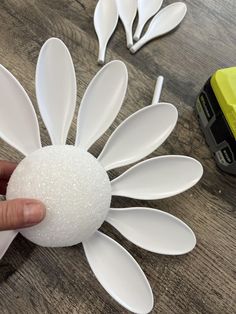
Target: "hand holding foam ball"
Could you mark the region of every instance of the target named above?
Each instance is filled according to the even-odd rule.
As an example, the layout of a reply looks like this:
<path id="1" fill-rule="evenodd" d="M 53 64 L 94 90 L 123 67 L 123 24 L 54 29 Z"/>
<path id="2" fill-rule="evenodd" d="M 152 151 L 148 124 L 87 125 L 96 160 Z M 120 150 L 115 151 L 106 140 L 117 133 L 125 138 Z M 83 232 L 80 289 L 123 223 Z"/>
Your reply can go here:
<path id="1" fill-rule="evenodd" d="M 25 197 L 40 200 L 46 205 L 46 216 L 40 224 L 26 229 L 21 230 L 22 235 L 38 245 L 50 247 L 69 246 L 77 244 L 85 240 L 95 232 L 103 223 L 110 207 L 111 193 L 111 186 L 106 172 L 94 157 L 83 149 L 72 146 L 48 146 L 34 152 L 25 158 L 18 166 L 10 179 L 7 191 L 7 200 Z"/>

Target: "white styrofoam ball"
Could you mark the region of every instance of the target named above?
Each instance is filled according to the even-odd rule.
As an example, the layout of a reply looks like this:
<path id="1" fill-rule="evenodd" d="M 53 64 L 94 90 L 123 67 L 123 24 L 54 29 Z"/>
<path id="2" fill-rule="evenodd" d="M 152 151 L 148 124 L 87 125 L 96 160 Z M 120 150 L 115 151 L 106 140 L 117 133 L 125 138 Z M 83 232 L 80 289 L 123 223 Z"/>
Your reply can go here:
<path id="1" fill-rule="evenodd" d="M 7 191 L 7 199 L 22 198 L 30 198 L 42 201 L 46 207 L 46 218 L 39 224 L 32 227 L 20 230 L 23 236 L 35 243 L 42 246 L 53 247 L 72 246 L 86 239 L 94 233 L 101 225 L 104 221 L 110 208 L 111 194 L 111 185 L 106 172 L 96 159 L 89 153 L 78 147 L 65 145 L 63 146 L 48 146 L 34 152 L 21 161 L 10 178 Z"/>

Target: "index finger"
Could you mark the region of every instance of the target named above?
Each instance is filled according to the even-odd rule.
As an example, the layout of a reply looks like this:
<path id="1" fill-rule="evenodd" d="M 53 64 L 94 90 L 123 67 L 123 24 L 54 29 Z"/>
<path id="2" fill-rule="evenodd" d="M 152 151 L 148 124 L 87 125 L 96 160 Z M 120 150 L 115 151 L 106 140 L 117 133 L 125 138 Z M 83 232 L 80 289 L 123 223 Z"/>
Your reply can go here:
<path id="1" fill-rule="evenodd" d="M 0 180 L 8 180 L 15 169 L 17 165 L 17 164 L 13 162 L 5 161 L 1 160 L 3 161 L 0 161 Z"/>

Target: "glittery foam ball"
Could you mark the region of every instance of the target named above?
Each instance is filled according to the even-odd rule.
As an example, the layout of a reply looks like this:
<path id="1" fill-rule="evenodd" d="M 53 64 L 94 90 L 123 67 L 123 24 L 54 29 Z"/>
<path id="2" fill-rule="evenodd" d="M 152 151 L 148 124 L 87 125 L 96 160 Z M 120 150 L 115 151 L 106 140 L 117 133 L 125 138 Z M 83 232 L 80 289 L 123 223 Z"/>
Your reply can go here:
<path id="1" fill-rule="evenodd" d="M 86 239 L 94 233 L 101 225 L 104 221 L 110 208 L 111 194 L 111 187 L 109 179 L 105 170 L 91 154 L 77 147 L 67 145 L 65 146 L 48 146 L 34 152 L 21 161 L 15 170 L 9 182 L 7 193 L 7 199 L 22 198 L 30 198 L 42 201 L 46 207 L 46 218 L 39 224 L 32 227 L 20 230 L 23 236 L 35 243 L 42 246 L 52 247 L 69 246 L 74 245 Z"/>

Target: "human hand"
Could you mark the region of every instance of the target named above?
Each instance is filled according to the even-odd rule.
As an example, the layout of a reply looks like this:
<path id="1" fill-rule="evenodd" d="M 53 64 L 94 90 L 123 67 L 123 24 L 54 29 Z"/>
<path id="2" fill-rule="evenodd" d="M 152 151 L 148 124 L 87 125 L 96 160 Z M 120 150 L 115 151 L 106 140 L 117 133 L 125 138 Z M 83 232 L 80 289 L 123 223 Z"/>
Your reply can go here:
<path id="1" fill-rule="evenodd" d="M 36 200 L 28 199 L 16 199 L 14 200 L 4 201 L 0 201 L 0 231 L 7 230 L 11 230 L 23 228 L 32 226 L 40 222 L 44 219 L 45 215 L 45 206 L 40 202 Z M 17 165 L 17 164 L 11 162 L 5 161 L 0 161 L 0 195 L 5 195 L 8 182 L 10 177 Z"/>

